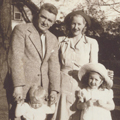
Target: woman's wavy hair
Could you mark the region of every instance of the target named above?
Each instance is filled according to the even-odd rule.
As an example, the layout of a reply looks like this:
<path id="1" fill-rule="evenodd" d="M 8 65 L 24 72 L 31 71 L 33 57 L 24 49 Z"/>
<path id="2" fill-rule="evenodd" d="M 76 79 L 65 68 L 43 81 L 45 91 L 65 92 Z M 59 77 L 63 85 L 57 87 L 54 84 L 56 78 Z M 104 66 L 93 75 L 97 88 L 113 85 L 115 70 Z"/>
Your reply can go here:
<path id="1" fill-rule="evenodd" d="M 66 36 L 71 37 L 72 37 L 72 34 L 70 28 L 71 30 L 71 23 L 73 19 L 73 17 L 78 16 L 79 15 L 83 17 L 84 21 L 83 21 L 85 25 L 84 29 L 83 29 L 82 33 L 83 35 L 86 31 L 89 26 L 90 28 L 91 22 L 90 18 L 83 12 L 84 11 L 79 10 L 78 11 L 74 11 L 70 13 L 65 17 L 64 22 L 65 27 L 65 31 L 64 31 Z"/>

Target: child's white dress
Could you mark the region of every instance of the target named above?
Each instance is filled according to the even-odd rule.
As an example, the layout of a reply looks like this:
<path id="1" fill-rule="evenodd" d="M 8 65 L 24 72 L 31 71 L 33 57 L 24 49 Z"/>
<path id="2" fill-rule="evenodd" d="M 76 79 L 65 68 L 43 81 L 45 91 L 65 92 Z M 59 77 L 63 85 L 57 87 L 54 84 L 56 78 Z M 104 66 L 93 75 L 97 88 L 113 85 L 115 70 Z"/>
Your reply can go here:
<path id="1" fill-rule="evenodd" d="M 45 105 L 43 105 L 39 108 L 35 109 L 31 107 L 28 103 L 23 103 L 21 107 L 22 113 L 23 113 L 23 117 L 27 119 L 25 120 L 45 120 L 46 116 L 46 114 L 52 114 L 53 112 L 49 106 Z"/>
<path id="2" fill-rule="evenodd" d="M 92 107 L 89 107 L 82 111 L 81 115 L 81 119 L 79 120 L 112 120 L 110 111 L 98 106 L 93 105 Z M 102 90 L 104 89 L 94 90 L 92 90 L 89 88 L 85 89 L 82 89 L 83 96 L 87 102 L 89 99 L 98 100 L 103 100 L 105 102 L 109 101 L 113 99 L 113 91 L 111 88 L 110 90 L 106 89 Z"/>

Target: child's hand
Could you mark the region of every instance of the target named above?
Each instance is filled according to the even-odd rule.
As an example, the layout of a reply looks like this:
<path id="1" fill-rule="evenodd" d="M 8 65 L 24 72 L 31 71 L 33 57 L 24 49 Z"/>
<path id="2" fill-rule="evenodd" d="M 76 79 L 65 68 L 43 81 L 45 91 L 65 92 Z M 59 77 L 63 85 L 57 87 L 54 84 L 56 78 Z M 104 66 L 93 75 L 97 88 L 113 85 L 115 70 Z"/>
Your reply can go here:
<path id="1" fill-rule="evenodd" d="M 86 103 L 88 107 L 93 106 L 95 104 L 96 100 L 92 99 L 89 99 Z"/>
<path id="2" fill-rule="evenodd" d="M 97 100 L 97 102 L 96 100 L 97 106 L 102 106 L 106 103 L 105 102 L 101 100 Z"/>

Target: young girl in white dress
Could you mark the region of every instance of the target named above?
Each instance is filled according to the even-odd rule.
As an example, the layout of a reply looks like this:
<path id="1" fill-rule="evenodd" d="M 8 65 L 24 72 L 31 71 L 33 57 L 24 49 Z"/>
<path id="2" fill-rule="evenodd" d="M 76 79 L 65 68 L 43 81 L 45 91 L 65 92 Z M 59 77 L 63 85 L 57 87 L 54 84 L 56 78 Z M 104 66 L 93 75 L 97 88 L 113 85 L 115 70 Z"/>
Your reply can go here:
<path id="1" fill-rule="evenodd" d="M 83 66 L 78 73 L 79 81 L 80 79 L 84 86 L 85 83 L 87 85 L 82 89 L 78 92 L 78 94 L 79 100 L 77 104 L 77 108 L 80 110 L 82 110 L 81 117 L 81 119 L 79 120 L 112 120 L 112 119 L 110 111 L 115 109 L 115 105 L 113 101 L 113 90 L 109 87 L 111 83 L 111 79 L 108 77 L 108 73 L 106 69 L 103 64 L 97 63 L 88 63 Z"/>
<path id="2" fill-rule="evenodd" d="M 53 114 L 55 110 L 55 104 L 54 104 L 50 106 L 47 105 L 45 99 L 46 95 L 46 91 L 42 88 L 44 87 L 34 85 L 34 86 L 31 87 L 29 91 L 29 99 L 30 99 L 29 103 L 23 102 L 22 101 L 17 103 L 17 104 L 15 112 L 15 116 L 17 117 L 21 117 L 25 120 L 45 120 L 46 116 L 46 114 Z"/>

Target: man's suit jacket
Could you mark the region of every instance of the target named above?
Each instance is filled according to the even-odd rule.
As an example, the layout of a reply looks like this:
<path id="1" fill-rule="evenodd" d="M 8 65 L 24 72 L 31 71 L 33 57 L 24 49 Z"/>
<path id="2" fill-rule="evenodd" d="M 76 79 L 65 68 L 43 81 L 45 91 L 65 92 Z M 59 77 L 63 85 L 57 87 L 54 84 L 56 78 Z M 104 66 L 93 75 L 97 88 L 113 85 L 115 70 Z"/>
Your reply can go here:
<path id="1" fill-rule="evenodd" d="M 58 43 L 57 39 L 50 31 L 46 31 L 45 37 L 46 39 L 46 52 L 43 60 L 42 55 L 40 38 L 40 36 L 38 32 L 32 23 L 29 23 L 25 24 L 17 25 L 14 29 L 12 34 L 12 38 L 11 45 L 9 51 L 8 58 L 8 62 L 13 83 L 14 88 L 15 87 L 20 86 L 24 86 L 24 98 L 28 90 L 33 84 L 41 85 L 47 90 L 45 91 L 54 90 L 59 92 L 60 88 L 60 67 L 58 57 Z"/>

